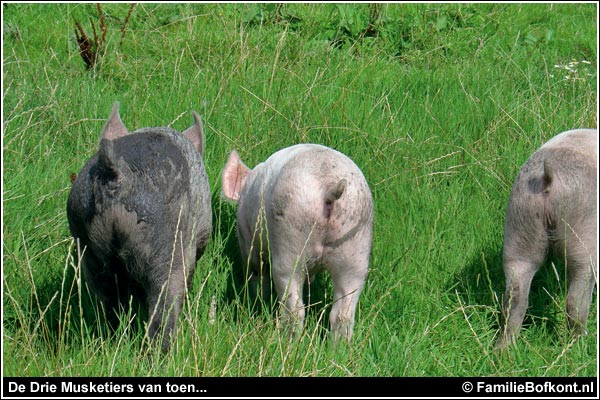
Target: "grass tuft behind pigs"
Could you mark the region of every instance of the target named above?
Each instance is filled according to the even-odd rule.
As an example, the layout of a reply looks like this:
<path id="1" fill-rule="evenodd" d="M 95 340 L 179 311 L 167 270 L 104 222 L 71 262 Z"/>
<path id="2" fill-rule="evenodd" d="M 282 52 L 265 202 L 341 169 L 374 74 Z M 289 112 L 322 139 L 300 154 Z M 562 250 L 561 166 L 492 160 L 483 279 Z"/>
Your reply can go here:
<path id="1" fill-rule="evenodd" d="M 594 4 L 383 4 L 376 37 L 359 34 L 369 23 L 369 5 L 284 5 L 284 14 L 299 18 L 276 19 L 265 11 L 259 19 L 255 4 L 138 4 L 131 14 L 122 44 L 120 27 L 130 8 L 127 4 L 104 4 L 108 27 L 105 50 L 94 70 L 86 71 L 73 36 L 72 21 L 97 18 L 95 4 L 3 4 L 3 367 L 5 376 L 155 376 L 160 375 L 237 376 L 597 376 L 597 293 L 591 307 L 587 336 L 573 341 L 567 328 L 565 306 L 567 273 L 560 258 L 546 261 L 533 281 L 528 309 L 517 347 L 502 355 L 492 352 L 499 331 L 504 278 L 502 267 L 503 224 L 511 185 L 520 167 L 537 147 L 559 132 L 580 127 L 597 127 L 597 16 Z M 167 356 L 147 345 L 136 307 L 123 315 L 114 335 L 109 334 L 99 303 L 86 291 L 64 211 L 72 179 L 97 148 L 99 136 L 111 106 L 118 99 L 127 127 L 166 126 L 181 131 L 188 127 L 192 109 L 203 118 L 206 142 L 203 157 L 211 189 L 213 231 L 179 315 L 176 340 Z M 272 305 L 253 306 L 245 295 L 242 262 L 236 239 L 235 207 L 221 200 L 221 169 L 233 148 L 248 165 L 255 165 L 283 147 L 310 142 L 326 145 L 346 154 L 361 168 L 373 193 L 375 216 L 370 270 L 357 310 L 352 345 L 333 348 L 326 337 L 333 290 L 331 279 L 323 274 L 312 285 L 304 330 L 298 341 L 287 340 L 275 326 Z"/>

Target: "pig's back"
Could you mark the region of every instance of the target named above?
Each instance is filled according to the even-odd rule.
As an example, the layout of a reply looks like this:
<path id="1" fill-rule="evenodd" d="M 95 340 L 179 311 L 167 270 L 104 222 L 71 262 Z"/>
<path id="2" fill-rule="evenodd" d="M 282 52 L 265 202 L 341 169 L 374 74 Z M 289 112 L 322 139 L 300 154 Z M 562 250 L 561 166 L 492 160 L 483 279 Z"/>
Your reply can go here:
<path id="1" fill-rule="evenodd" d="M 549 140 L 538 150 L 542 152 L 551 151 L 567 151 L 579 153 L 585 158 L 594 161 L 597 166 L 598 148 L 598 131 L 595 129 L 575 129 L 560 133 Z"/>
<path id="2" fill-rule="evenodd" d="M 362 172 L 354 162 L 344 154 L 325 146 L 314 144 L 302 144 L 289 147 L 275 154 L 281 153 L 281 157 L 273 158 L 272 170 L 274 171 L 271 182 L 274 192 L 288 196 L 292 195 L 291 200 L 295 199 L 310 203 L 310 201 L 322 201 L 326 193 L 332 186 L 336 186 L 342 179 L 346 181 L 346 186 L 339 200 L 345 199 L 359 201 L 361 197 L 370 196 L 370 191 Z"/>
<path id="3" fill-rule="evenodd" d="M 181 198 L 190 193 L 190 164 L 183 152 L 181 147 L 176 144 L 170 135 L 164 132 L 136 132 L 115 140 L 114 147 L 116 157 L 121 157 L 129 169 L 120 172 L 128 175 L 127 180 L 128 186 L 120 188 L 120 201 L 131 209 L 135 210 L 139 218 L 147 221 L 157 219 L 164 213 L 168 206 L 179 203 Z"/>

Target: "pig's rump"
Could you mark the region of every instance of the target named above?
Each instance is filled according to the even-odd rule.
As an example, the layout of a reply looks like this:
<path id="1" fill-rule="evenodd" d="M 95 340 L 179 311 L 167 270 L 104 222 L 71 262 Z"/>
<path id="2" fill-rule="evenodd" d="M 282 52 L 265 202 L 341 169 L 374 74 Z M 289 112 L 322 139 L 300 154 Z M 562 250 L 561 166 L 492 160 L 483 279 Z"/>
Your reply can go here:
<path id="1" fill-rule="evenodd" d="M 271 201 L 267 202 L 274 220 L 279 221 L 306 235 L 305 240 L 313 245 L 315 254 L 320 254 L 329 249 L 334 249 L 343 242 L 350 240 L 367 221 L 372 212 L 369 189 L 362 174 L 350 159 L 329 149 L 320 148 L 316 147 L 298 154 L 287 162 L 278 176 L 271 194 Z"/>
<path id="2" fill-rule="evenodd" d="M 525 253 L 534 245 L 529 241 L 539 241 L 539 232 L 545 232 L 551 249 L 558 255 L 564 254 L 565 244 L 570 242 L 572 250 L 582 245 L 582 238 L 595 237 L 597 230 L 596 219 L 589 216 L 596 216 L 597 198 L 596 176 L 597 172 L 597 156 L 595 150 L 597 146 L 597 136 L 584 135 L 585 130 L 560 134 L 549 141 L 533 154 L 522 168 L 515 182 L 508 205 L 507 225 L 505 236 L 511 237 L 513 232 L 518 232 Z M 542 226 L 536 228 L 536 221 Z"/>
<path id="3" fill-rule="evenodd" d="M 263 203 L 269 225 L 263 232 L 263 240 L 267 238 L 271 244 L 276 243 L 275 249 L 285 248 L 299 257 L 303 256 L 308 268 L 312 269 L 328 263 L 328 257 L 335 257 L 335 253 L 343 245 L 348 246 L 360 232 L 371 230 L 373 212 L 371 194 L 365 179 L 358 168 L 350 159 L 338 152 L 318 145 L 302 145 L 291 147 L 276 153 L 264 163 L 257 167 L 263 169 L 258 177 L 246 188 L 240 204 L 240 215 L 247 215 L 244 211 L 252 206 L 247 202 L 258 202 Z M 253 231 L 257 226 L 256 221 L 261 208 L 254 206 L 257 211 L 240 227 L 249 236 L 257 238 Z"/>
<path id="4" fill-rule="evenodd" d="M 94 243 L 98 250 L 103 247 L 114 250 L 113 242 L 120 243 L 120 247 L 135 244 L 123 235 L 138 237 L 138 242 L 143 244 L 138 235 L 144 235 L 144 226 L 153 226 L 174 231 L 173 221 L 177 221 L 180 211 L 184 216 L 189 210 L 189 200 L 190 185 L 189 168 L 180 148 L 174 145 L 170 137 L 162 134 L 138 134 L 126 135 L 114 141 L 102 140 L 98 158 L 94 156 L 79 175 L 73 186 L 73 192 L 87 195 L 86 202 L 69 201 L 69 206 L 84 211 L 71 214 L 83 217 L 83 223 L 89 226 L 90 244 Z M 80 185 L 87 185 L 91 181 L 92 191 L 78 190 Z M 171 204 L 182 204 L 182 210 L 172 209 Z M 148 238 L 161 238 L 165 239 L 165 235 L 148 235 Z M 72 225 L 79 234 L 78 222 L 73 221 Z M 180 230 L 186 225 L 187 221 L 181 221 Z M 154 243 L 154 245 L 166 245 L 166 243 Z"/>

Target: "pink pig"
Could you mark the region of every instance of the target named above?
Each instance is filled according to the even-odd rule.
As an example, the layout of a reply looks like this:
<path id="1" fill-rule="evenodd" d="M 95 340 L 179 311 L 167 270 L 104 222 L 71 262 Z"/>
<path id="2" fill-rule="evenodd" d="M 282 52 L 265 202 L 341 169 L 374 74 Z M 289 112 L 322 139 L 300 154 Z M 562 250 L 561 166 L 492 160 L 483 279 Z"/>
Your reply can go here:
<path id="1" fill-rule="evenodd" d="M 281 305 L 280 316 L 284 323 L 294 328 L 296 333 L 301 331 L 305 314 L 305 309 L 302 297 L 304 283 L 323 268 L 330 272 L 334 287 L 334 295 L 330 318 L 333 341 L 342 337 L 349 341 L 352 336 L 357 303 L 368 273 L 373 227 L 373 204 L 370 189 L 360 169 L 346 156 L 335 150 L 316 144 L 300 144 L 280 150 L 251 170 L 241 160 L 236 151 L 232 152 L 225 166 L 222 176 L 223 195 L 227 198 L 238 202 L 237 219 L 238 239 L 244 262 L 248 264 L 247 273 L 252 280 L 254 274 L 269 276 L 268 267 L 261 271 L 261 264 L 270 265 L 270 273 Z"/>
<path id="2" fill-rule="evenodd" d="M 528 304 L 528 297 L 532 279 L 549 252 L 553 252 L 558 257 L 564 258 L 568 273 L 568 291 L 566 303 L 569 324 L 576 334 L 584 334 L 594 287 L 597 279 L 597 207 L 598 131 L 594 129 L 579 129 L 561 133 L 550 140 L 532 155 L 521 169 L 513 186 L 508 204 L 504 232 L 503 262 L 506 279 L 506 292 L 504 298 L 504 324 L 496 348 L 506 348 L 510 343 L 515 341 L 523 321 Z"/>

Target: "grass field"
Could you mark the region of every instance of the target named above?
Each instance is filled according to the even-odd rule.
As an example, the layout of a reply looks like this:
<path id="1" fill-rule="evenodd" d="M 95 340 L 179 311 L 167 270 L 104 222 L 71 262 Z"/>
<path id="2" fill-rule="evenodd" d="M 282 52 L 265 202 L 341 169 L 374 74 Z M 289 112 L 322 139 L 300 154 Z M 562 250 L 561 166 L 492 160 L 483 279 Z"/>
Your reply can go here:
<path id="1" fill-rule="evenodd" d="M 3 238 L 3 374 L 11 376 L 597 376 L 597 299 L 593 301 L 587 336 L 573 341 L 565 325 L 566 271 L 559 259 L 546 264 L 535 278 L 530 297 L 530 306 L 518 345 L 503 354 L 493 352 L 504 285 L 501 254 L 505 208 L 512 181 L 529 155 L 553 135 L 575 127 L 597 127 L 597 4 L 284 4 L 138 4 L 127 18 L 130 4 L 104 4 L 102 21 L 95 4 L 3 4 Z M 145 126 L 171 126 L 181 131 L 192 124 L 191 110 L 199 112 L 206 126 L 205 162 L 213 196 L 214 231 L 207 252 L 198 263 L 192 287 L 179 320 L 177 341 L 170 353 L 161 357 L 144 344 L 143 320 L 125 315 L 116 336 L 108 336 L 97 305 L 79 279 L 79 269 L 65 213 L 71 173 L 77 173 L 96 149 L 100 133 L 114 101 L 121 101 L 121 117 L 130 131 Z M 307 142 L 321 143 L 345 153 L 361 167 L 374 194 L 375 224 L 370 273 L 358 307 L 353 346 L 331 347 L 326 335 L 333 286 L 327 274 L 320 277 L 313 289 L 305 332 L 296 343 L 282 337 L 270 312 L 250 309 L 240 291 L 241 262 L 235 235 L 235 206 L 220 200 L 220 172 L 230 151 L 235 148 L 251 167 L 282 147 Z M 94 66 L 86 68 L 75 39 L 75 19 L 93 40 L 92 20 L 100 43 Z"/>

